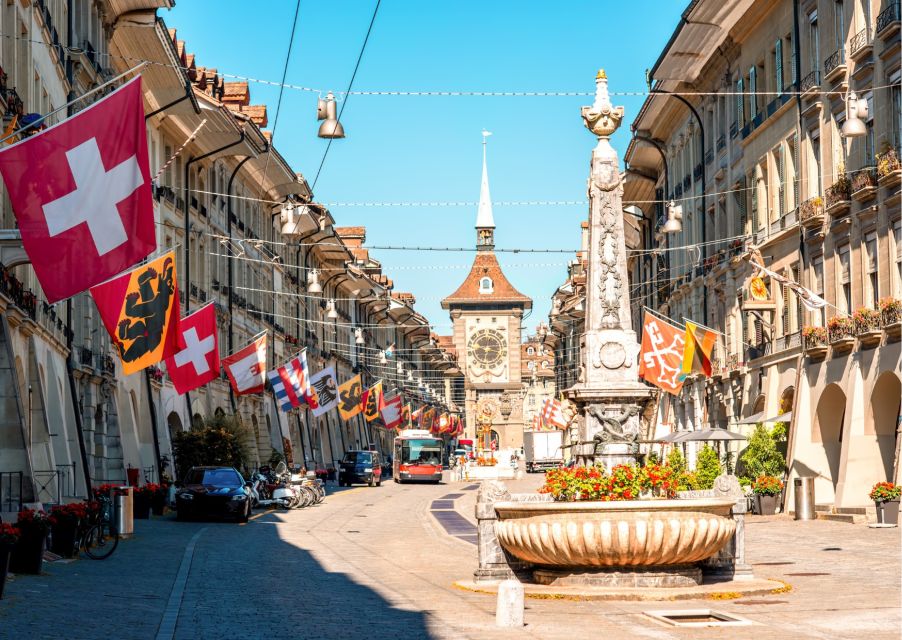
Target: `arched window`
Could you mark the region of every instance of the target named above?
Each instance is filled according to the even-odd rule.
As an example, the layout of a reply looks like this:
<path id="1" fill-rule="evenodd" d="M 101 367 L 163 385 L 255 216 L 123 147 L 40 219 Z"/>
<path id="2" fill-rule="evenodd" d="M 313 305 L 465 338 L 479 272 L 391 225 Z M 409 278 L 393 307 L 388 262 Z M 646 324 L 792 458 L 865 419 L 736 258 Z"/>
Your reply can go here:
<path id="1" fill-rule="evenodd" d="M 530 356 L 535 355 L 535 349 L 532 347 L 528 347 L 527 350 L 527 354 L 530 355 Z"/>
<path id="2" fill-rule="evenodd" d="M 550 365 L 549 361 L 546 360 L 541 363 L 542 369 L 547 369 L 551 366 Z"/>
<path id="3" fill-rule="evenodd" d="M 490 277 L 484 277 L 480 279 L 480 284 L 479 293 L 482 294 L 493 293 L 493 283 Z"/>

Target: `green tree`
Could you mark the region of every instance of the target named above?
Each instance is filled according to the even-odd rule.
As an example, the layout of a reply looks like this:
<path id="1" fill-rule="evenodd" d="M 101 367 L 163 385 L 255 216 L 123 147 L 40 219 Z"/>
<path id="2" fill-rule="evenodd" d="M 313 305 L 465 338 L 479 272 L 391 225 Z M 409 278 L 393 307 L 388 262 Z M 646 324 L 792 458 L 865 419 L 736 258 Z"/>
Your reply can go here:
<path id="1" fill-rule="evenodd" d="M 675 476 L 683 473 L 686 469 L 686 464 L 685 459 L 678 447 L 673 447 L 667 457 L 667 464 L 672 470 Z"/>
<path id="2" fill-rule="evenodd" d="M 768 430 L 764 425 L 759 423 L 755 428 L 749 439 L 747 447 L 740 457 L 737 469 L 738 475 L 746 477 L 752 480 L 763 475 L 781 477 L 785 469 L 786 432 L 785 423 L 776 423 L 772 430 Z"/>
<path id="3" fill-rule="evenodd" d="M 247 431 L 236 415 L 218 415 L 205 420 L 205 426 L 188 431 L 176 433 L 173 444 L 176 471 L 179 478 L 183 478 L 191 467 L 206 465 L 226 465 L 241 469 L 245 468 L 249 457 L 246 445 Z"/>
<path id="4" fill-rule="evenodd" d="M 709 445 L 706 445 L 699 450 L 696 460 L 696 475 L 699 489 L 712 489 L 714 485 L 714 481 L 721 473 L 721 467 L 719 457 L 715 449 Z"/>

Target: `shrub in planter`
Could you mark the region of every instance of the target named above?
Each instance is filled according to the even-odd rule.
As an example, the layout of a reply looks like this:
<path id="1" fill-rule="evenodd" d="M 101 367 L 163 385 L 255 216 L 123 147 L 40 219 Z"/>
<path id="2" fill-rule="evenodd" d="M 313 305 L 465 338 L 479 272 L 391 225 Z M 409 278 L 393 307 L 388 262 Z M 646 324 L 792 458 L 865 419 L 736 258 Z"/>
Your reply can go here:
<path id="1" fill-rule="evenodd" d="M 899 512 L 900 496 L 902 496 L 902 487 L 891 482 L 878 482 L 872 489 L 869 496 L 875 503 L 877 510 L 877 517 L 878 523 L 887 524 L 898 524 Z"/>
<path id="2" fill-rule="evenodd" d="M 19 539 L 19 531 L 16 526 L 4 523 L 0 523 L 0 599 L 2 599 L 9 563 L 10 556 L 13 548 Z"/>
<path id="3" fill-rule="evenodd" d="M 750 480 L 764 475 L 773 476 L 782 476 L 785 469 L 785 455 L 782 449 L 786 443 L 785 428 L 784 423 L 777 423 L 770 431 L 762 424 L 758 423 L 749 438 L 747 446 L 740 457 L 737 471 L 740 476 L 745 476 Z"/>
<path id="4" fill-rule="evenodd" d="M 833 342 L 844 338 L 853 336 L 854 327 L 853 322 L 851 317 L 843 315 L 838 315 L 832 317 L 828 322 L 828 330 L 829 340 Z"/>
<path id="5" fill-rule="evenodd" d="M 855 310 L 852 318 L 854 330 L 857 335 L 871 331 L 880 329 L 880 321 L 881 315 L 879 311 L 865 307 Z"/>
<path id="6" fill-rule="evenodd" d="M 64 557 L 73 557 L 77 552 L 76 543 L 80 524 L 86 521 L 88 513 L 88 506 L 84 503 L 74 503 L 52 507 L 49 515 L 51 538 L 51 552 Z"/>
<path id="7" fill-rule="evenodd" d="M 783 481 L 775 476 L 763 475 L 757 478 L 752 485 L 753 492 L 758 498 L 761 515 L 774 515 L 778 496 L 782 493 L 783 487 Z"/>
<path id="8" fill-rule="evenodd" d="M 252 437 L 236 415 L 216 415 L 207 418 L 190 431 L 181 431 L 175 434 L 173 445 L 177 476 L 181 478 L 185 476 L 190 468 L 195 466 L 214 465 L 232 466 L 238 469 L 243 469 L 250 458 L 246 444 Z"/>
<path id="9" fill-rule="evenodd" d="M 878 307 L 882 317 L 882 322 L 884 326 L 896 323 L 902 320 L 902 300 L 890 297 L 884 297 L 878 303 Z"/>
<path id="10" fill-rule="evenodd" d="M 50 528 L 50 522 L 46 513 L 42 511 L 37 511 L 30 509 L 24 509 L 18 513 L 17 527 L 19 531 L 19 538 L 14 546 L 10 560 L 10 571 L 14 573 L 20 573 L 39 574 L 41 569 L 46 538 Z"/>

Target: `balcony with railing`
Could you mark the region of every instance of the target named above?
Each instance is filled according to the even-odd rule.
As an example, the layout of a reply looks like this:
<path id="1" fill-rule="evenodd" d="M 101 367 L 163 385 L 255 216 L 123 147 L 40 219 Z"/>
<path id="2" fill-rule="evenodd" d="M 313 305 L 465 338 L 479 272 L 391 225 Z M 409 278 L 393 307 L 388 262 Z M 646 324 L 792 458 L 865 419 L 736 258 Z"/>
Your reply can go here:
<path id="1" fill-rule="evenodd" d="M 726 138 L 724 134 L 722 134 L 717 138 L 716 145 L 716 150 L 719 152 L 724 150 L 726 146 Z"/>
<path id="2" fill-rule="evenodd" d="M 831 82 L 845 75 L 846 69 L 845 53 L 844 48 L 840 48 L 828 57 L 824 63 L 824 77 L 826 81 Z"/>
<path id="3" fill-rule="evenodd" d="M 879 13 L 876 22 L 875 32 L 877 36 L 882 39 L 886 39 L 898 32 L 900 28 L 900 16 L 902 16 L 902 11 L 900 11 L 900 1 L 896 0 L 888 3 L 884 9 Z"/>
<path id="4" fill-rule="evenodd" d="M 833 217 L 837 217 L 844 214 L 849 211 L 851 204 L 851 182 L 849 178 L 846 174 L 841 174 L 834 184 L 827 188 L 825 192 L 825 206 L 827 214 Z"/>
<path id="5" fill-rule="evenodd" d="M 799 92 L 803 98 L 813 97 L 819 92 L 820 84 L 820 74 L 818 70 L 814 70 L 804 77 L 800 83 Z"/>
<path id="6" fill-rule="evenodd" d="M 712 163 L 714 158 L 714 151 L 713 149 L 709 149 L 705 152 L 704 159 L 704 165 L 708 165 Z"/>
<path id="7" fill-rule="evenodd" d="M 878 183 L 877 180 L 877 173 L 875 169 L 864 168 L 856 171 L 852 173 L 850 190 L 852 199 L 859 202 L 865 202 L 876 197 Z"/>
<path id="8" fill-rule="evenodd" d="M 7 297 L 12 303 L 33 320 L 36 320 L 37 306 L 37 298 L 33 292 L 25 287 L 25 285 L 15 277 L 12 272 L 0 263 L 0 293 Z"/>
<path id="9" fill-rule="evenodd" d="M 852 37 L 849 44 L 850 52 L 850 57 L 857 62 L 872 54 L 873 48 L 872 38 L 870 29 L 867 25 Z"/>
<path id="10" fill-rule="evenodd" d="M 800 221 L 803 227 L 810 228 L 819 228 L 823 226 L 824 220 L 824 212 L 823 199 L 819 196 L 815 196 L 803 202 L 800 206 Z"/>

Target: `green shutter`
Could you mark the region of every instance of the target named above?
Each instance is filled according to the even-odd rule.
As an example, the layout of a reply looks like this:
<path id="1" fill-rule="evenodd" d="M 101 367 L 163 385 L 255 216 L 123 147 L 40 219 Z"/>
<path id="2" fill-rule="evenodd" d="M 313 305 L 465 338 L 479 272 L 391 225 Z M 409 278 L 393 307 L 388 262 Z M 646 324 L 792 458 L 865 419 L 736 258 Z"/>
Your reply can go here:
<path id="1" fill-rule="evenodd" d="M 782 94 L 784 90 L 783 65 L 783 60 L 782 39 L 778 38 L 775 43 L 775 57 L 776 85 L 778 93 Z"/>

